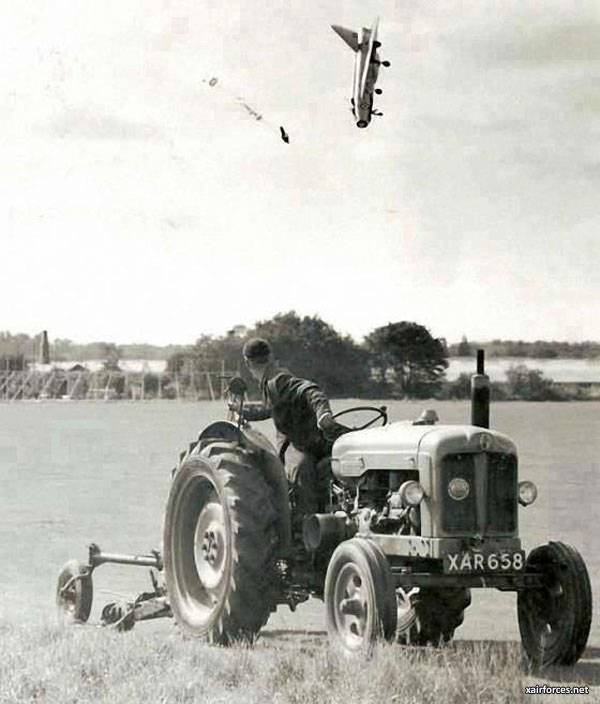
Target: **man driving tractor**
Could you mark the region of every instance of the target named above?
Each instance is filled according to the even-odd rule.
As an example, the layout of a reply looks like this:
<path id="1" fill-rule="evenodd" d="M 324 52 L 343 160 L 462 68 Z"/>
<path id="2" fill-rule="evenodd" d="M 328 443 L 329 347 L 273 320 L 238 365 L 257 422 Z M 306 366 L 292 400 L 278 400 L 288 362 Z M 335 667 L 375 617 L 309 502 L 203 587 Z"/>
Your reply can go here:
<path id="1" fill-rule="evenodd" d="M 259 383 L 263 404 L 258 407 L 246 407 L 242 412 L 246 420 L 263 420 L 272 417 L 277 431 L 277 448 L 292 489 L 292 498 L 295 509 L 294 531 L 301 530 L 303 516 L 323 510 L 326 498 L 325 485 L 329 469 L 324 466 L 330 455 L 333 442 L 346 429 L 333 419 L 329 402 L 325 394 L 314 382 L 297 377 L 285 369 L 278 366 L 273 357 L 271 346 L 265 339 L 253 338 L 244 344 L 243 353 L 245 362 L 251 374 Z"/>

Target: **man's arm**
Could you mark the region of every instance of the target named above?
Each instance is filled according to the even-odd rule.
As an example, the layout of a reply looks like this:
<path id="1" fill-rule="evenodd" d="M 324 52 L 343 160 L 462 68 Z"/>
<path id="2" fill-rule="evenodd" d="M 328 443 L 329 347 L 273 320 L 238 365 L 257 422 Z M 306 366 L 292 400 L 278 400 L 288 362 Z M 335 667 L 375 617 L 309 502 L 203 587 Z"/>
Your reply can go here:
<path id="1" fill-rule="evenodd" d="M 281 373 L 269 383 L 275 385 L 272 389 L 279 398 L 286 397 L 290 399 L 304 396 L 315 413 L 317 425 L 327 440 L 333 441 L 348 429 L 337 423 L 333 417 L 328 398 L 319 386 L 313 382 L 295 377 L 288 373 Z"/>
<path id="2" fill-rule="evenodd" d="M 316 383 L 296 377 L 287 372 L 283 372 L 274 377 L 269 383 L 269 389 L 272 397 L 274 396 L 279 399 L 287 399 L 290 401 L 299 400 L 302 396 L 306 399 L 314 412 L 317 420 L 326 415 L 331 416 L 331 410 L 328 398 Z"/>
<path id="3" fill-rule="evenodd" d="M 317 426 L 324 431 L 333 425 L 337 425 L 333 419 L 329 401 L 322 390 L 318 386 L 314 385 L 306 390 L 306 395 L 309 402 L 315 413 L 317 421 Z"/>
<path id="4" fill-rule="evenodd" d="M 265 420 L 272 417 L 271 409 L 261 402 L 246 402 L 243 407 L 242 413 L 245 420 L 250 421 L 256 421 Z"/>
<path id="5" fill-rule="evenodd" d="M 243 406 L 242 413 L 244 420 L 251 421 L 256 421 L 265 420 L 271 417 L 271 410 L 263 402 L 245 402 Z M 230 403 L 229 406 L 230 410 L 234 411 L 239 414 L 240 412 L 240 403 Z"/>

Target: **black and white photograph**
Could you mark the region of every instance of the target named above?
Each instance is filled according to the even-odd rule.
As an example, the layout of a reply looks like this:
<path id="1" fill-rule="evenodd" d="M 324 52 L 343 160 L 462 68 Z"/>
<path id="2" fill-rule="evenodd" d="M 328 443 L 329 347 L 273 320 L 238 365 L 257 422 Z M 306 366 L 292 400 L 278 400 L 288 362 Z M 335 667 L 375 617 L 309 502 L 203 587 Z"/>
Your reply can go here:
<path id="1" fill-rule="evenodd" d="M 303 3 L 296 0 L 32 0 L 2 3 L 0 98 L 0 704 L 404 704 L 600 702 L 600 624 L 594 602 L 600 588 L 600 537 L 595 520 L 600 501 L 600 11 L 597 0 L 356 0 Z"/>

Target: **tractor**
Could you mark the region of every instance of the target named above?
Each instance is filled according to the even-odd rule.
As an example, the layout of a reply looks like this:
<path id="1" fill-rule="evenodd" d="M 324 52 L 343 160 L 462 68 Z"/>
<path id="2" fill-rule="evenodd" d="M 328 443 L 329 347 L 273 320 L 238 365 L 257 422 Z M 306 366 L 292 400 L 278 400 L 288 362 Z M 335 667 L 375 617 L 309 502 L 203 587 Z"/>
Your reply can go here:
<path id="1" fill-rule="evenodd" d="M 244 420 L 245 384 L 239 377 L 229 383 L 230 419 L 209 424 L 182 454 L 173 472 L 165 512 L 162 550 L 139 556 L 104 553 L 96 544 L 90 546 L 88 564 L 70 560 L 60 573 L 57 590 L 58 609 L 72 621 L 87 622 L 92 604 L 92 571 L 106 562 L 150 566 L 165 576 L 161 582 L 152 571 L 152 590 L 139 595 L 133 602 L 108 604 L 102 611 L 102 623 L 126 631 L 138 621 L 172 615 L 182 632 L 222 645 L 254 641 L 278 605 L 287 604 L 292 610 L 312 596 L 324 601 L 327 632 L 333 646 L 346 655 L 370 655 L 376 642 L 384 640 L 417 646 L 439 646 L 450 641 L 463 620 L 474 587 L 517 592 L 518 622 L 525 658 L 537 667 L 575 663 L 584 650 L 590 630 L 592 606 L 590 582 L 585 564 L 577 549 L 561 542 L 550 542 L 524 554 L 518 530 L 518 510 L 534 503 L 538 492 L 532 481 L 519 481 L 517 448 L 510 438 L 489 428 L 489 381 L 484 372 L 483 352 L 479 350 L 472 386 L 471 424 L 442 426 L 432 410 L 415 420 L 389 423 L 385 406 L 351 408 L 336 415 L 367 413 L 369 419 L 339 436 L 333 444 L 331 460 L 321 469 L 327 498 L 321 512 L 303 518 L 301 533 L 292 529 L 295 510 L 281 459 L 269 440 Z"/>

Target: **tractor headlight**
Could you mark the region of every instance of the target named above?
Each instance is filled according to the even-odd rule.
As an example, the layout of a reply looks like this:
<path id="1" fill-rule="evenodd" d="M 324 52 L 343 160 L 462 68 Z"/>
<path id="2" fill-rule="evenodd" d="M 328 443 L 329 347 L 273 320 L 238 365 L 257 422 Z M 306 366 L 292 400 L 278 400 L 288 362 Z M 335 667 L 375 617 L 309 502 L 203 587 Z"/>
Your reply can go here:
<path id="1" fill-rule="evenodd" d="M 424 497 L 424 489 L 417 481 L 411 480 L 403 483 L 400 487 L 399 492 L 402 504 L 405 507 L 415 507 L 420 504 Z"/>
<path id="2" fill-rule="evenodd" d="M 518 486 L 518 497 L 519 503 L 524 506 L 529 505 L 535 501 L 537 497 L 537 487 L 533 482 L 529 481 L 521 481 Z"/>
<path id="3" fill-rule="evenodd" d="M 452 498 L 458 501 L 463 500 L 469 495 L 470 490 L 470 486 L 467 480 L 461 477 L 455 477 L 449 482 L 448 487 L 448 492 L 451 497 Z"/>

